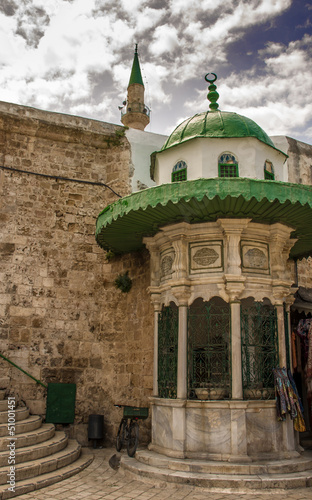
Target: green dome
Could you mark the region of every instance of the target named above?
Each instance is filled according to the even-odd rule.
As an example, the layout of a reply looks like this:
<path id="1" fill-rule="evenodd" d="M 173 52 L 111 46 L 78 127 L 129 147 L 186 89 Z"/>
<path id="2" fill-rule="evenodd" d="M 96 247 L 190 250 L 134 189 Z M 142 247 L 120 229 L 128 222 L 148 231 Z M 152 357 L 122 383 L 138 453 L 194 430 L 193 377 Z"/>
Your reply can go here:
<path id="1" fill-rule="evenodd" d="M 273 142 L 260 126 L 256 124 L 253 120 L 233 112 L 222 112 L 218 110 L 213 110 L 194 115 L 194 116 L 183 121 L 172 133 L 161 150 L 162 151 L 195 138 L 231 138 L 254 137 L 271 147 L 276 149 Z"/>

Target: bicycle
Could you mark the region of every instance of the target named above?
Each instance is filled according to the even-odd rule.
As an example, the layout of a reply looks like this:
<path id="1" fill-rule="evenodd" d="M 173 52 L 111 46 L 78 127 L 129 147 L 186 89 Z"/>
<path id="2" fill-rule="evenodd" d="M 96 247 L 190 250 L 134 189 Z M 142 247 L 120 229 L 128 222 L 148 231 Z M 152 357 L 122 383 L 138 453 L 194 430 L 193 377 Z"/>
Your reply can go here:
<path id="1" fill-rule="evenodd" d="M 116 441 L 116 449 L 119 453 L 122 447 L 126 442 L 127 446 L 127 451 L 129 456 L 132 457 L 134 456 L 138 445 L 139 439 L 139 426 L 137 421 L 140 419 L 146 419 L 148 416 L 148 408 L 143 408 L 117 404 L 113 406 L 120 408 L 123 408 L 123 416 L 120 422 L 117 434 Z"/>

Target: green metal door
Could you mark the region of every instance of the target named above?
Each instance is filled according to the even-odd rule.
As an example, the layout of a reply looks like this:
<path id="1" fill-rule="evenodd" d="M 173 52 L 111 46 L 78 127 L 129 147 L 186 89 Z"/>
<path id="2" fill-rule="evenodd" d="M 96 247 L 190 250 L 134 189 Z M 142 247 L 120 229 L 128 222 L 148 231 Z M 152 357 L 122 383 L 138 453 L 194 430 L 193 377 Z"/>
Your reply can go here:
<path id="1" fill-rule="evenodd" d="M 48 383 L 47 399 L 46 422 L 53 423 L 61 423 L 59 424 L 73 423 L 75 416 L 75 406 L 76 388 L 76 384 Z"/>

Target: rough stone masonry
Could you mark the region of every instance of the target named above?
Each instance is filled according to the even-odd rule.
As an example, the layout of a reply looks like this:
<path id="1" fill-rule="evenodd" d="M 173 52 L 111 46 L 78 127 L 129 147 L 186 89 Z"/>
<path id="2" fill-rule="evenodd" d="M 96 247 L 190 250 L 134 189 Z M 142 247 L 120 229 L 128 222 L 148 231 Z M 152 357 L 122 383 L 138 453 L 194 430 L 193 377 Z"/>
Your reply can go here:
<path id="1" fill-rule="evenodd" d="M 152 391 L 153 329 L 153 313 L 146 289 L 149 284 L 149 257 L 147 251 L 108 260 L 104 251 L 97 246 L 94 235 L 96 217 L 103 208 L 118 197 L 110 190 L 101 185 L 82 183 L 75 180 L 106 184 L 123 197 L 130 192 L 131 167 L 130 146 L 120 126 L 4 103 L 0 103 L 0 165 L 28 172 L 0 169 L 0 219 L 1 223 L 0 244 L 0 295 L 1 353 L 44 383 L 56 382 L 77 384 L 76 414 L 75 422 L 70 428 L 70 435 L 86 446 L 88 416 L 93 413 L 104 414 L 106 442 L 113 443 L 121 413 L 112 404 L 121 403 L 147 405 Z M 45 414 L 46 390 L 1 358 L 0 365 L 0 377 L 10 377 L 10 392 L 26 403 L 32 413 Z M 134 284 L 130 293 L 123 293 L 114 286 L 114 279 L 128 270 Z M 143 440 L 148 441 L 149 425 L 147 420 L 142 435 Z M 59 180 L 32 174 L 65 177 L 71 180 Z"/>

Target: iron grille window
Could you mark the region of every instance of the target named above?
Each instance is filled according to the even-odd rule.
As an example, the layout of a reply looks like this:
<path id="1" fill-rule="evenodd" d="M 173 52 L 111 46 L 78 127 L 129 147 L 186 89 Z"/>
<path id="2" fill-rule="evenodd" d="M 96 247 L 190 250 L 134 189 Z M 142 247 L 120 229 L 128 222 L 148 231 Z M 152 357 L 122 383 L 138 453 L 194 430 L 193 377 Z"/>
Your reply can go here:
<path id="1" fill-rule="evenodd" d="M 162 398 L 169 398 L 173 399 L 177 397 L 177 361 L 178 339 L 178 307 L 173 303 L 166 307 L 163 307 L 159 315 L 158 324 L 158 395 Z"/>
<path id="2" fill-rule="evenodd" d="M 278 346 L 277 319 L 275 307 L 268 302 L 264 303 L 249 301 L 247 299 L 242 301 L 241 308 L 241 331 L 242 353 L 242 365 L 243 383 L 244 399 L 270 399 L 274 398 L 274 383 L 273 370 L 278 364 Z"/>
<path id="3" fill-rule="evenodd" d="M 275 176 L 274 178 L 274 173 L 270 172 L 266 170 L 264 170 L 264 176 L 265 180 L 274 180 Z"/>
<path id="4" fill-rule="evenodd" d="M 238 164 L 237 160 L 233 154 L 229 153 L 224 153 L 219 157 L 218 164 L 218 173 L 219 177 L 238 177 Z"/>
<path id="5" fill-rule="evenodd" d="M 225 165 L 219 164 L 219 177 L 228 177 L 226 178 L 233 177 L 238 177 L 238 166 L 236 165 Z"/>
<path id="6" fill-rule="evenodd" d="M 172 182 L 183 181 L 187 180 L 187 165 L 185 161 L 181 160 L 182 161 L 177 162 L 173 168 L 172 173 Z"/>
<path id="7" fill-rule="evenodd" d="M 188 391 L 190 399 L 227 399 L 230 395 L 230 310 L 229 305 L 219 298 L 215 298 L 208 302 L 205 302 L 201 299 L 197 299 L 190 307 L 188 313 Z"/>
<path id="8" fill-rule="evenodd" d="M 172 173 L 172 182 L 183 181 L 187 180 L 187 173 L 186 169 L 183 169 Z"/>
<path id="9" fill-rule="evenodd" d="M 267 180 L 274 180 L 275 178 L 273 165 L 271 161 L 267 160 L 266 160 L 264 164 L 264 179 Z"/>

